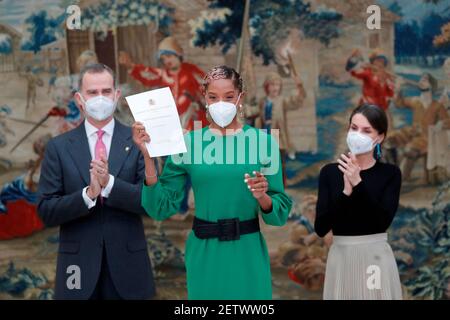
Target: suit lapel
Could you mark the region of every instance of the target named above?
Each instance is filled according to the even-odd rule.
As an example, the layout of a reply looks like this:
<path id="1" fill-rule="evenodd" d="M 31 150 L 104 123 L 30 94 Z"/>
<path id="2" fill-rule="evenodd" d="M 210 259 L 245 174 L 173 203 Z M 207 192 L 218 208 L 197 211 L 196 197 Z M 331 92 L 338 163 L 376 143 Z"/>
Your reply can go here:
<path id="1" fill-rule="evenodd" d="M 109 162 L 109 171 L 112 176 L 117 176 L 121 169 L 130 152 L 133 145 L 131 138 L 131 132 L 124 126 L 116 120 L 115 123 L 114 130 L 112 138 L 111 145 L 108 162 Z"/>
<path id="2" fill-rule="evenodd" d="M 72 157 L 77 168 L 82 178 L 87 186 L 90 182 L 90 172 L 89 174 L 91 158 L 85 127 L 84 122 L 75 129 L 71 138 L 69 139 L 68 152 Z"/>

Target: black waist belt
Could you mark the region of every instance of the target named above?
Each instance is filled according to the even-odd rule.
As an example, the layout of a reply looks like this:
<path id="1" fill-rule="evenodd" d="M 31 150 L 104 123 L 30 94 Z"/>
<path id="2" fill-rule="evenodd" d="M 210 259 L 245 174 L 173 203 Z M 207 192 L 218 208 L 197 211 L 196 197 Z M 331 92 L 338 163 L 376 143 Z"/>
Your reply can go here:
<path id="1" fill-rule="evenodd" d="M 221 241 L 239 240 L 241 235 L 253 233 L 257 232 L 260 230 L 258 218 L 253 219 L 244 221 L 240 221 L 239 218 L 225 219 L 221 219 L 216 222 L 211 222 L 200 219 L 195 217 L 193 223 L 193 230 L 196 237 L 202 239 L 217 238 Z"/>

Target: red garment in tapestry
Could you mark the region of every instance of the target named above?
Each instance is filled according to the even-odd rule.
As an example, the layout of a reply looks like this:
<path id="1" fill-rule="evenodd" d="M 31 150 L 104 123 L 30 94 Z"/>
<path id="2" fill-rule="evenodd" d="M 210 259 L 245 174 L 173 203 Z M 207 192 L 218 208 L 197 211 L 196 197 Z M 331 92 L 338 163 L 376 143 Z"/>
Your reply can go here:
<path id="1" fill-rule="evenodd" d="M 20 237 L 25 237 L 44 228 L 44 225 L 37 214 L 36 205 L 30 203 L 22 199 L 20 200 L 12 201 L 8 201 L 6 205 L 7 211 L 5 214 L 0 214 L 0 240 L 10 239 Z"/>
<path id="2" fill-rule="evenodd" d="M 354 70 L 350 71 L 352 76 L 359 79 L 363 81 L 362 96 L 359 104 L 366 103 L 374 104 L 380 107 L 384 110 L 387 110 L 389 105 L 389 98 L 393 97 L 394 93 L 394 83 L 390 81 L 381 82 L 379 78 L 373 73 L 372 69 L 368 68 L 364 68 L 360 70 Z"/>
<path id="3" fill-rule="evenodd" d="M 143 66 L 145 65 L 137 65 L 131 70 L 130 75 L 145 86 L 153 88 L 154 87 L 159 88 L 169 86 L 174 97 L 180 117 L 187 111 L 192 102 L 196 100 L 198 101 L 202 94 L 201 86 L 196 77 L 203 78 L 205 74 L 200 68 L 193 64 L 182 62 L 178 74 L 174 75 L 165 69 Z M 207 125 L 207 122 L 205 110 L 203 108 L 198 110 L 187 124 L 185 128 L 190 131 L 193 127 L 194 120 L 201 121 L 203 127 Z"/>

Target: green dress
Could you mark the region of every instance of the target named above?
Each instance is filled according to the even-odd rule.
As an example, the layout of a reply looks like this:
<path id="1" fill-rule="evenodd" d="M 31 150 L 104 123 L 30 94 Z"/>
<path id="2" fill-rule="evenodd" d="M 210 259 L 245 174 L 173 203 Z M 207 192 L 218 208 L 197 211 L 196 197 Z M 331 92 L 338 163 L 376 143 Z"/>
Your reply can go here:
<path id="1" fill-rule="evenodd" d="M 182 154 L 168 157 L 162 173 L 157 183 L 151 186 L 143 185 L 142 204 L 148 215 L 157 220 L 163 220 L 178 212 L 179 208 L 184 196 L 185 179 L 190 176 L 195 199 L 195 214 L 200 219 L 215 222 L 219 219 L 237 218 L 247 220 L 261 216 L 266 224 L 280 226 L 285 224 L 293 202 L 284 192 L 278 146 L 272 136 L 245 124 L 243 130 L 233 135 L 219 135 L 213 132 L 207 127 L 187 133 L 185 137 L 187 152 Z M 186 242 L 185 258 L 187 277 L 188 299 L 272 299 L 272 292 L 270 262 L 265 239 L 260 232 L 242 235 L 239 240 L 229 241 L 220 241 L 216 238 L 208 239 L 200 239 L 191 231 Z M 264 213 L 244 181 L 244 174 L 248 173 L 253 176 L 252 171 L 264 171 L 269 184 L 268 195 L 272 197 L 273 207 L 271 212 Z"/>

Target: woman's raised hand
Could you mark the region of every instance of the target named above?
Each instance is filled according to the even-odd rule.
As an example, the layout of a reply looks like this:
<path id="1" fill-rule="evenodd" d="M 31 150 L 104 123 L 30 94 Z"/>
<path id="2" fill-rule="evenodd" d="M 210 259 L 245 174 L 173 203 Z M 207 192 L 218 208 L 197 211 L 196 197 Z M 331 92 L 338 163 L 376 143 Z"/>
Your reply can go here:
<path id="1" fill-rule="evenodd" d="M 135 122 L 132 126 L 132 130 L 133 140 L 145 157 L 147 157 L 151 158 L 149 154 L 147 149 L 146 144 L 150 142 L 150 137 L 146 131 L 144 125 L 140 122 Z"/>

